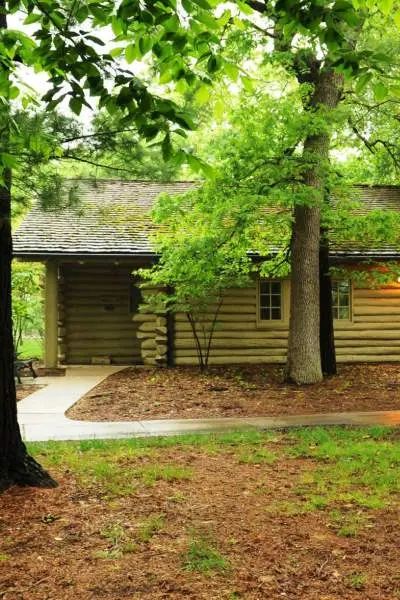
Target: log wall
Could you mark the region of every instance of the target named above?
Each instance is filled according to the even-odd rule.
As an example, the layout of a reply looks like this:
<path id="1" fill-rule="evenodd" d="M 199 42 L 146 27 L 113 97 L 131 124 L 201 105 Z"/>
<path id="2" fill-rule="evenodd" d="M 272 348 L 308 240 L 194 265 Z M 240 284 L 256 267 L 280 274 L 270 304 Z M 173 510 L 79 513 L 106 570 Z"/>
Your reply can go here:
<path id="1" fill-rule="evenodd" d="M 353 289 L 352 300 L 352 321 L 335 321 L 335 337 L 338 362 L 359 362 L 400 361 L 400 285 L 379 289 Z M 209 364 L 284 363 L 286 359 L 288 332 L 288 319 L 282 324 L 269 323 L 266 325 L 257 323 L 257 285 L 244 289 L 233 289 L 226 292 L 212 346 Z M 184 314 L 177 314 L 175 322 L 175 364 L 180 365 L 197 364 L 197 354 L 189 323 Z"/>
<path id="2" fill-rule="evenodd" d="M 60 274 L 62 285 L 62 306 L 60 306 L 60 353 L 68 364 L 89 364 L 103 358 L 117 364 L 132 364 L 142 362 L 140 341 L 137 337 L 138 324 L 132 320 L 131 281 L 131 273 L 134 267 L 130 265 L 118 265 L 111 264 L 64 264 L 60 266 Z"/>

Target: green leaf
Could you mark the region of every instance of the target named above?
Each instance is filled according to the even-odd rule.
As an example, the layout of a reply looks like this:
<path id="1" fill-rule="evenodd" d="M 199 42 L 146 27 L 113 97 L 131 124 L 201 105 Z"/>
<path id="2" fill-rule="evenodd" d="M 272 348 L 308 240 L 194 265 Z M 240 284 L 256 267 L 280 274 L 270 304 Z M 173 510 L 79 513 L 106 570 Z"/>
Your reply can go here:
<path id="1" fill-rule="evenodd" d="M 208 60 L 207 63 L 207 71 L 211 74 L 215 73 L 219 68 L 219 62 L 216 56 L 215 55 L 211 55 Z"/>
<path id="2" fill-rule="evenodd" d="M 34 13 L 29 14 L 24 21 L 24 25 L 26 25 L 34 23 L 39 21 L 42 19 L 43 15 Z"/>
<path id="3" fill-rule="evenodd" d="M 197 91 L 195 95 L 195 99 L 197 103 L 201 105 L 205 104 L 209 101 L 210 97 L 210 90 L 208 86 L 204 85 L 202 85 Z"/>
<path id="4" fill-rule="evenodd" d="M 229 62 L 225 62 L 224 65 L 224 70 L 228 76 L 231 80 L 231 81 L 236 82 L 238 78 L 239 72 L 238 66 L 233 63 Z"/>
<path id="5" fill-rule="evenodd" d="M 78 23 L 82 23 L 83 22 L 88 18 L 89 12 L 88 7 L 84 5 L 83 5 L 79 7 L 79 8 L 76 12 L 75 16 Z"/>
<path id="6" fill-rule="evenodd" d="M 357 81 L 355 90 L 357 94 L 360 94 L 366 87 L 372 78 L 373 77 L 372 73 L 368 72 L 367 73 L 363 73 L 358 79 Z"/>
<path id="7" fill-rule="evenodd" d="M 393 6 L 393 0 L 380 0 L 379 5 L 380 8 L 383 14 L 388 15 L 389 15 L 392 10 Z"/>
<path id="8" fill-rule="evenodd" d="M 382 82 L 378 81 L 379 82 L 374 83 L 372 87 L 373 93 L 374 93 L 374 97 L 377 102 L 380 102 L 386 98 L 388 94 L 388 88 Z"/>
<path id="9" fill-rule="evenodd" d="M 135 60 L 137 56 L 137 52 L 136 47 L 134 44 L 131 44 L 127 46 L 125 50 L 125 57 L 126 61 L 130 64 L 131 63 Z"/>
<path id="10" fill-rule="evenodd" d="M 14 99 L 18 97 L 20 92 L 19 88 L 15 86 L 11 86 L 9 91 L 9 95 L 10 99 Z"/>
<path id="11" fill-rule="evenodd" d="M 78 117 L 81 112 L 82 108 L 82 103 L 81 99 L 76 97 L 72 97 L 69 102 L 69 106 L 73 113 L 74 112 Z"/>
<path id="12" fill-rule="evenodd" d="M 2 165 L 6 168 L 14 168 L 16 167 L 18 163 L 17 158 L 7 153 L 1 153 L 0 156 L 0 161 Z"/>

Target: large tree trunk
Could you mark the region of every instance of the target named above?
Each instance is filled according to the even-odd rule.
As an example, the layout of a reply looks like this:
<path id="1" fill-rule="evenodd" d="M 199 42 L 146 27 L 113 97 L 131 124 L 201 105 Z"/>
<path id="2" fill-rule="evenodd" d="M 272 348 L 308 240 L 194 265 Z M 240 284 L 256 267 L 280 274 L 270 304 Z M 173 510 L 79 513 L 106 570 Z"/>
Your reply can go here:
<path id="1" fill-rule="evenodd" d="M 0 186 L 0 492 L 15 484 L 45 487 L 55 487 L 57 484 L 27 452 L 21 437 L 19 426 L 17 420 L 17 411 L 16 392 L 14 374 L 14 349 L 12 331 L 11 284 L 12 241 L 11 232 L 11 173 L 8 169 L 2 173 L 4 182 Z M 2 125 L 2 138 L 1 143 L 3 151 L 8 148 L 8 135 L 9 119 L 8 111 L 3 104 Z M 0 30 L 7 28 L 5 0 L 0 0 Z"/>
<path id="2" fill-rule="evenodd" d="M 303 183 L 310 188 L 310 197 L 311 201 L 309 206 L 298 204 L 294 209 L 291 261 L 291 309 L 286 372 L 288 380 L 300 384 L 309 384 L 321 381 L 323 377 L 321 365 L 320 346 L 320 300 L 319 269 L 320 234 L 320 214 L 329 162 L 329 151 L 330 137 L 327 129 L 321 128 L 320 133 L 309 134 L 304 143 L 303 155 L 306 166 L 303 175 Z M 315 58 L 311 56 L 299 65 L 298 76 L 299 82 L 313 84 L 314 90 L 311 96 L 305 103 L 305 110 L 317 112 L 318 118 L 322 119 L 322 111 L 329 111 L 336 107 L 339 101 L 343 77 L 330 70 L 324 71 Z M 309 70 L 303 71 L 306 64 Z"/>
<path id="3" fill-rule="evenodd" d="M 38 463 L 27 454 L 26 448 L 22 440 L 17 419 L 16 393 L 13 364 L 14 360 L 14 351 L 12 333 L 11 291 L 11 272 L 12 244 L 10 220 L 10 190 L 11 178 L 8 172 L 6 178 L 7 187 L 0 187 L 0 331 L 0 492 L 14 484 L 47 487 L 56 487 L 56 483 L 42 468 Z"/>

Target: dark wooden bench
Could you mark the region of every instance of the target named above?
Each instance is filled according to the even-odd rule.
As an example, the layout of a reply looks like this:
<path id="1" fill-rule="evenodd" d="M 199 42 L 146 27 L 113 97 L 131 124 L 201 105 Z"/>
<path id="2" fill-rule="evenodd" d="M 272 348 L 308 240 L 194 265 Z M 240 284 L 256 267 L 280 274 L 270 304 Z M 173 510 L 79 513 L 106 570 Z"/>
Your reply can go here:
<path id="1" fill-rule="evenodd" d="M 21 383 L 21 372 L 27 369 L 29 370 L 33 378 L 37 378 L 37 374 L 33 366 L 33 362 L 37 359 L 34 358 L 25 360 L 18 358 L 15 354 L 14 359 L 14 375 L 17 379 L 18 383 Z"/>

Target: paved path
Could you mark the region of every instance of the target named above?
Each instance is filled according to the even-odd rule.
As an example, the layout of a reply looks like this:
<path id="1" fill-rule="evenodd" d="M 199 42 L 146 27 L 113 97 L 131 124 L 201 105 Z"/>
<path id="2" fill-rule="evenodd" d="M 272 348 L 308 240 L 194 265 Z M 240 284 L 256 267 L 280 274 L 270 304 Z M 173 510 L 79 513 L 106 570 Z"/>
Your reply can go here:
<path id="1" fill-rule="evenodd" d="M 63 413 L 82 396 L 108 376 L 124 367 L 116 367 L 69 367 L 65 377 L 49 377 L 41 379 L 39 383 L 47 383 L 46 387 L 40 389 L 18 403 L 19 420 L 23 437 L 27 441 L 33 441 L 123 438 L 138 436 L 174 435 L 188 433 L 222 432 L 228 430 L 289 428 L 303 426 L 354 425 L 352 426 L 385 425 L 391 426 L 400 425 L 400 411 L 387 411 L 340 413 L 330 413 L 281 417 L 216 418 L 208 419 L 192 419 L 102 422 L 77 421 L 68 419 Z"/>

